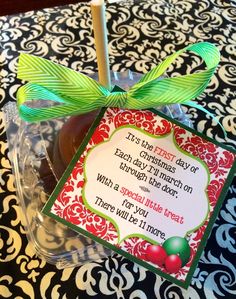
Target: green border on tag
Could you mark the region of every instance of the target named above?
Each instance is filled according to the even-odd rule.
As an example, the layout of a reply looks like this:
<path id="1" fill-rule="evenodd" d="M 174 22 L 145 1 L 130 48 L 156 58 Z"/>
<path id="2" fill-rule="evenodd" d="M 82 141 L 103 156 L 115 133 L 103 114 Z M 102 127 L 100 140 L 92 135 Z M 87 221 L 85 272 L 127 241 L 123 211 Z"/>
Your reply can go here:
<path id="1" fill-rule="evenodd" d="M 80 157 L 89 141 L 94 131 L 100 122 L 107 108 L 102 108 L 99 114 L 92 125 L 82 143 L 53 192 L 48 201 L 44 207 L 42 211 L 45 215 L 51 217 L 67 226 L 72 229 L 86 236 L 120 254 L 153 272 L 159 275 L 181 287 L 187 289 L 191 281 L 194 272 L 196 268 L 201 255 L 205 246 L 213 225 L 216 219 L 219 212 L 224 199 L 235 173 L 236 169 L 236 160 L 234 163 L 227 177 L 221 193 L 218 199 L 203 236 L 200 244 L 195 255 L 192 263 L 187 275 L 185 281 L 181 281 L 149 264 L 122 250 L 106 241 L 99 238 L 85 230 L 63 219 L 58 216 L 51 213 L 51 209 L 56 199 L 64 185 L 67 179 L 71 173 L 76 163 Z M 160 112 L 153 109 L 148 109 L 153 113 L 175 124 L 196 135 L 201 137 L 206 140 L 209 141 L 218 146 L 225 149 L 234 154 L 236 154 L 236 151 L 231 149 L 224 145 L 222 145 L 218 142 L 184 125 Z"/>

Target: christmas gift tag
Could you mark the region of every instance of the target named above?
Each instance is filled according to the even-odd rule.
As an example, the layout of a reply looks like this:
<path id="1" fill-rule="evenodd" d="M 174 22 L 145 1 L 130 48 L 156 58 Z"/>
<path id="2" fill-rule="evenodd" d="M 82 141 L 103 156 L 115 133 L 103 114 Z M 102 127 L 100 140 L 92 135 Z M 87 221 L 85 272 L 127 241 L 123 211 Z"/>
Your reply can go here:
<path id="1" fill-rule="evenodd" d="M 209 139 L 154 110 L 124 110 L 116 108 L 110 108 L 102 110 L 44 208 L 43 213 L 121 254 L 146 268 L 183 287 L 187 288 L 199 259 L 235 171 L 235 152 Z"/>

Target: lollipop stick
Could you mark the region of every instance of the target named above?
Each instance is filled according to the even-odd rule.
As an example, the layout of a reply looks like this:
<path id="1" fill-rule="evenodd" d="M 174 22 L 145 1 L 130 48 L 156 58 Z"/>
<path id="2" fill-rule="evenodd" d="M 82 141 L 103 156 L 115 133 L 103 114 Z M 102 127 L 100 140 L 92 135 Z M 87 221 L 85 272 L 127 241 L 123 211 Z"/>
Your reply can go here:
<path id="1" fill-rule="evenodd" d="M 109 63 L 108 49 L 107 32 L 106 26 L 105 9 L 104 1 L 102 0 L 92 0 L 91 3 L 91 7 L 93 26 L 95 42 L 96 53 L 97 57 L 98 71 L 99 80 L 100 84 L 110 90 L 111 88 L 110 70 Z"/>

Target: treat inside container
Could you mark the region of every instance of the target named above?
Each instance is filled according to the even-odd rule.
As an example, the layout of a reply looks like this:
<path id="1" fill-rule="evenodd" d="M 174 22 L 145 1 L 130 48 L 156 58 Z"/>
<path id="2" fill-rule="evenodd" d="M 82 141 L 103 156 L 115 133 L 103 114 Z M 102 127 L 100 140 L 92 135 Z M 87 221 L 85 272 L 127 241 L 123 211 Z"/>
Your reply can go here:
<path id="1" fill-rule="evenodd" d="M 16 183 L 17 195 L 20 201 L 26 220 L 26 228 L 28 238 L 35 248 L 37 254 L 51 264 L 55 264 L 60 268 L 80 265 L 90 261 L 102 258 L 112 254 L 111 250 L 106 248 L 92 240 L 76 232 L 48 217 L 41 213 L 43 207 L 57 183 L 66 167 L 96 116 L 98 112 L 94 111 L 86 115 L 75 117 L 53 119 L 49 121 L 34 123 L 27 123 L 19 119 L 17 108 L 15 103 L 9 102 L 4 108 L 9 146 L 9 152 L 13 167 Z M 130 72 L 130 71 L 119 73 L 112 72 L 112 85 L 117 85 L 126 90 L 139 80 L 140 74 Z M 172 117 L 188 126 L 192 125 L 179 104 L 155 108 Z"/>

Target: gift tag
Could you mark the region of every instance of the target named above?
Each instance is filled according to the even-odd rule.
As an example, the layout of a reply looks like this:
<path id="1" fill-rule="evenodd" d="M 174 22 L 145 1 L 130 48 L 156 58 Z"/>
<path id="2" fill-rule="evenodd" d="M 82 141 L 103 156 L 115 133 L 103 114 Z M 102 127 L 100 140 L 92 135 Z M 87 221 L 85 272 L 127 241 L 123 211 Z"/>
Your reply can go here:
<path id="1" fill-rule="evenodd" d="M 121 254 L 146 268 L 183 287 L 187 288 L 199 259 L 235 171 L 235 152 L 209 139 L 154 110 L 124 110 L 116 108 L 104 108 L 99 115 L 44 208 L 43 213 Z"/>

